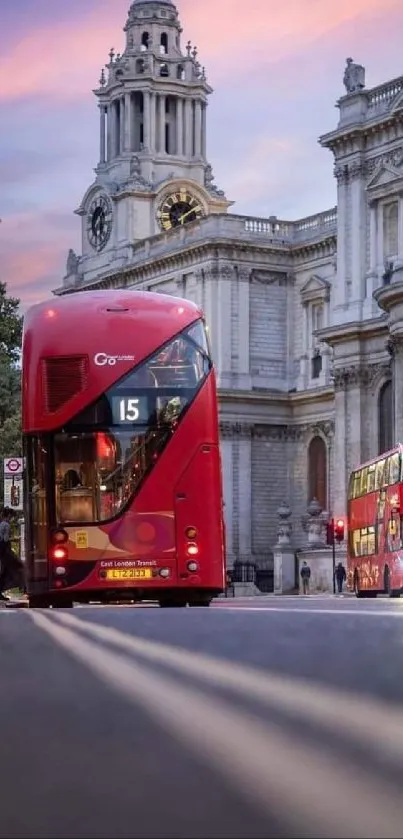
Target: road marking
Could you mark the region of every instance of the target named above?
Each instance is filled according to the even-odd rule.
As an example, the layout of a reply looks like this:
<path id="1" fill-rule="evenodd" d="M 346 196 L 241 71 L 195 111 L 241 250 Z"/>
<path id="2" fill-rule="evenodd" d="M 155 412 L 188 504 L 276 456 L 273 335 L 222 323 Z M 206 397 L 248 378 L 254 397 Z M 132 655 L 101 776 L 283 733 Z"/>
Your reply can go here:
<path id="1" fill-rule="evenodd" d="M 252 698 L 281 710 L 285 710 L 316 725 L 320 724 L 333 732 L 339 730 L 350 738 L 370 747 L 377 753 L 383 752 L 388 758 L 398 758 L 403 761 L 403 713 L 400 708 L 368 697 L 323 686 L 314 685 L 309 681 L 283 676 L 269 675 L 250 666 L 231 662 L 200 653 L 195 653 L 176 647 L 132 636 L 114 628 L 102 626 L 67 614 L 57 614 L 57 621 L 73 629 L 116 647 L 121 651 L 128 651 L 146 660 L 172 667 L 186 675 L 198 678 L 217 687 L 231 689 L 248 698 Z"/>
<path id="2" fill-rule="evenodd" d="M 82 663 L 102 681 L 130 700 L 144 707 L 147 713 L 185 745 L 218 769 L 236 786 L 238 792 L 257 802 L 268 815 L 294 822 L 293 829 L 301 836 L 301 823 L 312 834 L 323 837 L 341 837 L 386 836 L 401 839 L 403 807 L 398 796 L 378 779 L 360 772 L 318 748 L 298 742 L 295 735 L 285 735 L 277 726 L 264 724 L 246 713 L 232 709 L 229 703 L 221 699 L 206 697 L 202 691 L 180 685 L 173 678 L 157 675 L 62 626 L 59 621 L 36 612 L 30 615 L 35 625 L 43 630 L 60 646 Z"/>

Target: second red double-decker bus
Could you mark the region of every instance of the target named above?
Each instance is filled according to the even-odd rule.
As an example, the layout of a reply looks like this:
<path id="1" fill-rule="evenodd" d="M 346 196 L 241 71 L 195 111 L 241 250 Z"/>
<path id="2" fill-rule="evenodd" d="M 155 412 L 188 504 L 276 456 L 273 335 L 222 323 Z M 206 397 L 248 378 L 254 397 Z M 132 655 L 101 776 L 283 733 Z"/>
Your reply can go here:
<path id="1" fill-rule="evenodd" d="M 378 593 L 386 593 L 392 597 L 399 597 L 403 589 L 403 530 L 402 526 L 403 502 L 402 459 L 403 445 L 398 445 L 395 449 L 386 453 L 356 469 L 350 476 L 348 499 L 348 583 L 358 597 L 376 597 Z"/>
<path id="2" fill-rule="evenodd" d="M 75 602 L 130 600 L 157 600 L 161 606 L 207 606 L 225 587 L 223 510 L 216 385 L 202 311 L 193 303 L 166 295 L 131 291 L 79 292 L 31 307 L 25 318 L 23 345 L 23 427 L 26 462 L 27 532 L 26 556 L 28 597 L 31 607 L 70 606 Z"/>

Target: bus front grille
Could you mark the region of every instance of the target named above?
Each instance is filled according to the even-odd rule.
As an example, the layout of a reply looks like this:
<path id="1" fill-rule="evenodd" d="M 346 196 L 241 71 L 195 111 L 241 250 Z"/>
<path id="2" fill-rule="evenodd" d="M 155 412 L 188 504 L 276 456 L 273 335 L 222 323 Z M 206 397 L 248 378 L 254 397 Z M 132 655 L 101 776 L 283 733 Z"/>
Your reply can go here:
<path id="1" fill-rule="evenodd" d="M 71 399 L 86 389 L 88 385 L 88 375 L 89 361 L 88 356 L 84 355 L 71 356 L 42 359 L 42 379 L 45 410 L 48 414 L 57 412 Z"/>

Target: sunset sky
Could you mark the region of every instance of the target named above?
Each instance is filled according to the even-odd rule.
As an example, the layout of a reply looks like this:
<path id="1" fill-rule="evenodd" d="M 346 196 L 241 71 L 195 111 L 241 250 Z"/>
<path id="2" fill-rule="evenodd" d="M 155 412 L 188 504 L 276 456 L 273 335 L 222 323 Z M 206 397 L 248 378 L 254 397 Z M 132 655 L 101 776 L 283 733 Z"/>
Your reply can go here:
<path id="1" fill-rule="evenodd" d="M 403 74 L 402 48 L 403 0 L 194 0 L 177 0 L 184 30 L 183 45 L 189 38 L 197 45 L 215 94 L 210 98 L 208 151 L 218 184 L 235 203 L 233 212 L 293 219 L 329 208 L 337 202 L 330 153 L 320 148 L 316 138 L 336 127 L 338 113 L 334 105 L 344 91 L 342 80 L 347 55 L 366 66 L 367 88 Z M 80 253 L 79 220 L 73 213 L 93 178 L 93 169 L 98 161 L 98 113 L 93 92 L 111 46 L 123 51 L 123 31 L 130 0 L 0 0 L 0 100 L 1 108 L 0 159 L 0 278 L 22 300 L 23 308 L 47 296 L 63 277 L 69 246 Z"/>

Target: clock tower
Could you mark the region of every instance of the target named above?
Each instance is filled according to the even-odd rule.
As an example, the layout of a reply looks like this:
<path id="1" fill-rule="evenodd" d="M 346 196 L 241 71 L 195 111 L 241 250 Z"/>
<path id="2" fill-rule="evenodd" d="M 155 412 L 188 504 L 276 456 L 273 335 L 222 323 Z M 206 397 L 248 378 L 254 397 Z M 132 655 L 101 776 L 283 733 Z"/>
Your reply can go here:
<path id="1" fill-rule="evenodd" d="M 208 96 L 212 91 L 198 57 L 198 50 L 189 42 L 182 49 L 181 38 L 182 31 L 177 10 L 172 0 L 133 0 L 124 29 L 125 45 L 121 54 L 111 49 L 108 62 L 101 71 L 99 86 L 94 92 L 98 102 L 100 117 L 99 162 L 95 170 L 96 179 L 85 194 L 77 213 L 82 217 L 82 255 L 79 261 L 81 277 L 116 269 L 128 262 L 134 243 L 195 221 L 209 214 L 226 212 L 230 205 L 223 192 L 217 189 L 206 155 L 206 124 Z"/>

